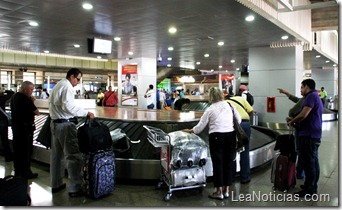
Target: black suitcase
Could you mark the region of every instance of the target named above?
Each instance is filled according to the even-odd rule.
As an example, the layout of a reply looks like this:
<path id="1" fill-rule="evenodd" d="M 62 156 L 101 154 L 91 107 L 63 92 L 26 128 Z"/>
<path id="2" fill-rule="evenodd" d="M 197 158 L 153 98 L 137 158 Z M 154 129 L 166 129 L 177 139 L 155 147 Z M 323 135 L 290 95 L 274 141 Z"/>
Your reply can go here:
<path id="1" fill-rule="evenodd" d="M 83 153 L 93 152 L 111 147 L 112 145 L 112 141 L 110 133 L 108 126 L 100 122 L 99 122 L 95 119 L 91 119 L 87 117 L 84 124 L 78 128 L 77 134 L 79 146 L 79 150 Z"/>
<path id="2" fill-rule="evenodd" d="M 28 186 L 27 179 L 20 177 L 15 177 L 11 175 L 10 175 L 0 179 L 0 206 L 29 206 L 31 203 L 31 199 L 28 193 L 27 194 Z"/>
<path id="3" fill-rule="evenodd" d="M 84 191 L 89 197 L 94 199 L 102 197 L 107 195 L 115 190 L 115 174 L 116 170 L 115 163 L 115 157 L 114 153 L 111 148 L 110 149 L 97 151 L 92 153 L 83 154 L 83 160 L 84 164 L 82 170 L 82 186 Z"/>

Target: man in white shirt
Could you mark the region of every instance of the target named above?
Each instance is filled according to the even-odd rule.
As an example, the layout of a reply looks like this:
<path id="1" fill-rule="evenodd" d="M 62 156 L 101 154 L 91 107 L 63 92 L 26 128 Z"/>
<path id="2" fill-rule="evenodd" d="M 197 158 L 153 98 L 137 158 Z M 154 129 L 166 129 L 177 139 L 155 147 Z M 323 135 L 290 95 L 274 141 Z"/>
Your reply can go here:
<path id="1" fill-rule="evenodd" d="M 154 108 L 155 94 L 154 90 L 153 89 L 153 85 L 151 84 L 150 83 L 149 87 L 146 92 L 144 96 L 147 100 L 147 109 L 152 109 Z"/>
<path id="2" fill-rule="evenodd" d="M 161 109 L 164 109 L 165 105 L 166 96 L 165 95 L 164 90 L 160 90 L 159 96 L 160 106 Z"/>
<path id="3" fill-rule="evenodd" d="M 74 98 L 74 87 L 81 81 L 82 73 L 78 68 L 72 68 L 67 73 L 66 78 L 59 81 L 53 89 L 49 98 L 49 112 L 51 119 L 51 153 L 50 168 L 52 193 L 55 193 L 65 188 L 66 184 L 63 181 L 65 165 L 64 164 L 64 154 L 67 164 L 68 175 L 70 179 L 69 190 L 69 197 L 75 197 L 82 196 L 83 194 L 81 186 L 82 182 L 81 175 L 82 159 L 82 155 L 79 150 L 77 135 L 77 116 L 84 117 L 89 116 L 92 120 L 96 116 L 91 112 L 85 110 L 75 105 Z"/>

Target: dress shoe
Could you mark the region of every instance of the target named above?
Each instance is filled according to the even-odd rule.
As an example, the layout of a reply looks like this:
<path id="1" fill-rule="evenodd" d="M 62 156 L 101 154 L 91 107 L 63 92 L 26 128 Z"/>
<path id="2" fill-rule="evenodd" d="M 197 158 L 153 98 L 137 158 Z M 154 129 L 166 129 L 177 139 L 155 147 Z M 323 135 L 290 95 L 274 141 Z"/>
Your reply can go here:
<path id="1" fill-rule="evenodd" d="M 250 179 L 246 180 L 241 180 L 240 183 L 242 184 L 246 184 L 250 182 Z"/>
<path id="2" fill-rule="evenodd" d="M 302 190 L 298 192 L 293 193 L 295 194 L 293 195 L 298 195 L 300 197 L 306 197 L 304 196 L 309 197 L 313 194 L 311 193 L 306 192 L 308 191 Z"/>
<path id="3" fill-rule="evenodd" d="M 223 194 L 224 198 L 229 198 L 229 192 L 224 192 Z"/>
<path id="4" fill-rule="evenodd" d="M 84 193 L 81 189 L 80 191 L 74 192 L 69 192 L 69 197 L 80 197 L 84 195 Z"/>
<path id="5" fill-rule="evenodd" d="M 66 188 L 66 184 L 64 182 L 63 184 L 57 187 L 53 188 L 52 189 L 52 193 L 56 193 L 60 191 L 61 190 L 65 189 Z"/>
<path id="6" fill-rule="evenodd" d="M 225 199 L 224 198 L 223 194 L 217 194 L 213 193 L 209 195 L 209 198 L 221 200 Z"/>

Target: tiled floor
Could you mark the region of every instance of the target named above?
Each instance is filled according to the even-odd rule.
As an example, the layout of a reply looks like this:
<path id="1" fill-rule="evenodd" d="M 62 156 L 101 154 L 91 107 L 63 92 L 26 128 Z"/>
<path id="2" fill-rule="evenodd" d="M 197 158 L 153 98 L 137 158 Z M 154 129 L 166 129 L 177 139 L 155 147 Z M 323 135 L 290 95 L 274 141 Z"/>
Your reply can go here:
<path id="1" fill-rule="evenodd" d="M 156 189 L 156 183 L 146 182 L 142 183 L 121 181 L 116 184 L 116 189 L 113 193 L 106 197 L 98 200 L 93 200 L 87 197 L 69 198 L 67 190 L 63 190 L 52 195 L 49 180 L 49 167 L 40 163 L 35 162 L 32 167 L 33 171 L 39 173 L 39 177 L 33 180 L 29 180 L 30 193 L 32 200 L 32 206 L 69 206 L 78 207 L 82 206 L 93 207 L 217 207 L 239 207 L 243 206 L 264 207 L 306 207 L 313 206 L 322 207 L 339 206 L 339 160 L 338 127 L 338 121 L 323 122 L 323 134 L 322 143 L 319 149 L 319 155 L 321 170 L 319 183 L 318 196 L 312 198 L 319 200 L 317 201 L 289 201 L 292 197 L 292 193 L 298 191 L 301 184 L 303 184 L 303 180 L 297 180 L 297 184 L 295 188 L 286 193 L 273 190 L 270 180 L 271 168 L 269 164 L 253 172 L 250 183 L 243 185 L 239 183 L 239 178 L 231 187 L 231 197 L 222 201 L 208 198 L 208 195 L 214 190 L 212 181 L 208 183 L 201 194 L 198 189 L 175 191 L 170 201 L 166 202 L 163 199 L 167 192 L 167 188 Z M 0 177 L 13 173 L 13 163 L 5 163 L 4 159 L 1 155 L 0 160 Z M 280 201 L 285 198 L 290 199 L 286 201 Z M 244 203 L 240 198 L 245 198 Z M 326 201 L 322 200 L 326 197 Z M 67 179 L 64 180 L 68 183 Z"/>

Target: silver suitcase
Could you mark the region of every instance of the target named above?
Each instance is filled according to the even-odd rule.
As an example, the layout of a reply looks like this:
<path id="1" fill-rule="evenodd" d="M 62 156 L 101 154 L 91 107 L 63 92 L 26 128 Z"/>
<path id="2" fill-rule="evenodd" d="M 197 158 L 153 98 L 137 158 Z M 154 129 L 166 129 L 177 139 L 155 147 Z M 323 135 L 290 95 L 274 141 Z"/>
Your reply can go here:
<path id="1" fill-rule="evenodd" d="M 203 167 L 195 167 L 191 168 L 183 168 L 176 170 L 172 170 L 170 175 L 171 175 L 172 182 L 171 182 L 173 187 L 191 186 L 193 185 L 202 184 L 206 183 L 206 180 L 205 171 Z"/>

